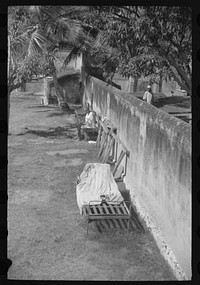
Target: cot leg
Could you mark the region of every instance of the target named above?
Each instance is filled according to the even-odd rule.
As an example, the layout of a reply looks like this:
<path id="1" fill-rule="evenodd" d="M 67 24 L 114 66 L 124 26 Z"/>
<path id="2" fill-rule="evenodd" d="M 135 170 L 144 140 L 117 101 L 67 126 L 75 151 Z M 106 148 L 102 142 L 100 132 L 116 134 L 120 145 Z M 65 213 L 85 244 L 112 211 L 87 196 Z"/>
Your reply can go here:
<path id="1" fill-rule="evenodd" d="M 88 140 L 88 136 L 86 131 L 84 131 L 84 141 L 87 141 Z"/>

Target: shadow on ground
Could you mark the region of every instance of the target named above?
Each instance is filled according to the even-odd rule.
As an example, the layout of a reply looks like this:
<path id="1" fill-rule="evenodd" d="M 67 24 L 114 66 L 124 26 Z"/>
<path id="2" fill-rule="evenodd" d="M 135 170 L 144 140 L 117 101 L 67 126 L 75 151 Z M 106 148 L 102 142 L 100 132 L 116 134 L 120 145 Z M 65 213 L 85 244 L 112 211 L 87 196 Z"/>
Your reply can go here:
<path id="1" fill-rule="evenodd" d="M 45 111 L 46 108 L 50 109 L 50 108 L 59 110 L 58 107 L 52 106 L 50 105 L 46 106 L 39 104 L 38 105 L 28 106 L 25 108 L 32 109 L 37 108 L 44 109 Z"/>
<path id="2" fill-rule="evenodd" d="M 45 112 L 51 112 L 53 110 L 37 110 L 39 111 L 34 111 L 38 113 Z"/>
<path id="3" fill-rule="evenodd" d="M 164 106 L 167 105 L 175 105 L 177 107 L 186 108 L 190 108 L 191 104 L 190 99 L 189 97 L 175 96 L 170 96 L 172 97 L 158 98 L 158 102 L 156 102 L 154 103 L 155 107 L 159 108 Z"/>
<path id="4" fill-rule="evenodd" d="M 181 114 L 177 115 L 174 115 L 175 117 L 180 119 L 186 122 L 187 123 L 191 123 L 192 119 L 193 118 L 189 118 L 189 117 L 185 115 L 179 115 Z M 171 114 L 173 113 L 168 113 Z"/>
<path id="5" fill-rule="evenodd" d="M 61 127 L 50 128 L 46 130 L 35 130 L 27 128 L 25 128 L 26 131 L 22 133 L 17 134 L 18 136 L 21 135 L 32 134 L 40 137 L 49 138 L 68 138 L 73 139 L 77 138 L 77 125 L 75 124 L 68 124 L 67 126 Z"/>
<path id="6" fill-rule="evenodd" d="M 50 114 L 48 117 L 59 116 L 63 116 L 67 114 L 69 114 L 70 115 L 75 113 L 74 107 L 69 110 L 60 110 L 59 107 L 58 107 L 54 105 L 50 106 L 52 105 L 45 106 L 41 105 L 37 105 L 33 106 L 29 106 L 26 108 L 35 109 L 42 109 L 44 110 L 40 110 L 34 111 L 39 113 L 46 112 L 50 112 L 51 110 L 51 113 L 53 108 L 55 111 L 55 112 Z"/>
<path id="7" fill-rule="evenodd" d="M 65 115 L 68 114 L 70 115 L 75 113 L 74 110 L 71 110 L 67 112 L 63 112 L 61 111 L 52 113 L 47 116 L 47 117 L 51 117 L 58 116 L 56 117 L 60 116 L 60 117 Z"/>

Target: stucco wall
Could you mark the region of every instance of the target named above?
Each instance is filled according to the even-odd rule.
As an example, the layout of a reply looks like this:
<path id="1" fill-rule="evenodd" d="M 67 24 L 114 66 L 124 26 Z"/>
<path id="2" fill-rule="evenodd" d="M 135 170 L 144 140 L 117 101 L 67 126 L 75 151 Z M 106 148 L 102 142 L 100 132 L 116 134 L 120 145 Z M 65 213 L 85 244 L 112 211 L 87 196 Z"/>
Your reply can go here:
<path id="1" fill-rule="evenodd" d="M 44 93 L 44 80 L 46 79 L 42 78 L 44 79 L 40 79 L 36 81 L 37 80 L 34 80 L 30 82 L 26 83 L 26 92 L 39 93 Z"/>
<path id="2" fill-rule="evenodd" d="M 56 53 L 56 58 L 55 65 L 58 72 L 60 72 L 62 70 L 72 69 L 81 70 L 82 62 L 82 55 L 80 55 L 76 58 L 71 60 L 67 65 L 66 67 L 63 67 L 63 64 L 67 56 L 68 56 L 70 52 L 68 51 L 63 51 L 65 50 L 57 52 Z"/>
<path id="3" fill-rule="evenodd" d="M 85 83 L 86 87 L 85 92 L 85 100 L 90 103 L 93 96 L 93 108 L 100 115 L 108 117 L 117 128 L 118 135 L 130 151 L 130 156 L 125 182 L 127 187 L 130 191 L 131 197 L 137 201 L 145 213 L 145 218 L 149 217 L 153 221 L 153 225 L 158 231 L 169 246 L 183 271 L 181 274 L 185 274 L 187 279 L 191 279 L 191 126 L 188 124 L 148 104 L 135 97 L 124 93 L 113 87 L 109 87 L 103 82 L 90 76 Z"/>
<path id="4" fill-rule="evenodd" d="M 134 77 L 130 77 L 129 79 L 125 78 L 119 78 L 115 77 L 114 76 L 113 81 L 121 86 L 121 90 L 124 92 L 130 93 L 134 93 L 134 81 L 135 81 Z M 164 79 L 162 82 L 162 92 L 160 92 L 164 94 L 167 96 L 171 96 L 171 91 L 172 91 L 176 92 L 180 87 L 177 82 L 171 79 L 172 80 L 167 80 L 167 83 Z M 150 77 L 145 77 L 141 76 L 143 77 L 138 78 L 137 87 L 137 92 L 141 92 L 144 93 L 146 90 L 146 88 L 150 81 Z M 159 93 L 159 88 L 158 84 L 155 83 L 151 85 L 153 93 Z"/>

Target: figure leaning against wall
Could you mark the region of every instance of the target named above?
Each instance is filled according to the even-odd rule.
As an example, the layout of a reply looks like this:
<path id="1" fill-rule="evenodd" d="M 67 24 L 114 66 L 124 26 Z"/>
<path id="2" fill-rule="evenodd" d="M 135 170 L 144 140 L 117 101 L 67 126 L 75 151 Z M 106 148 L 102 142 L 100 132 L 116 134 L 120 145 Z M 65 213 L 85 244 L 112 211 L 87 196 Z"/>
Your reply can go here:
<path id="1" fill-rule="evenodd" d="M 151 89 L 151 86 L 149 85 L 147 85 L 147 91 L 145 91 L 145 92 L 142 99 L 148 103 L 153 105 L 154 103 L 154 98 L 153 93 Z"/>

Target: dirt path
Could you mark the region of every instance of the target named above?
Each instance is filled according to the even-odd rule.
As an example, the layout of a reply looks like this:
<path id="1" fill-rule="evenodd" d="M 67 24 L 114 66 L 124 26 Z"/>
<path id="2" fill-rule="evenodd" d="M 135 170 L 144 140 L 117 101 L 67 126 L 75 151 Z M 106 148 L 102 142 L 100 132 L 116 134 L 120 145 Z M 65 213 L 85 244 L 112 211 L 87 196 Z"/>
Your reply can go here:
<path id="1" fill-rule="evenodd" d="M 8 256 L 13 263 L 8 272 L 8 279 L 57 280 L 125 280 L 129 281 L 144 280 L 176 280 L 169 267 L 161 256 L 153 238 L 147 230 L 144 233 L 136 229 L 132 229 L 128 236 L 119 230 L 107 231 L 99 233 L 93 222 L 90 226 L 89 236 L 86 235 L 86 220 L 80 215 L 76 202 L 76 180 L 86 162 L 96 162 L 97 150 L 95 145 L 76 140 L 76 128 L 74 115 L 61 114 L 56 107 L 42 107 L 37 97 L 12 96 L 11 101 L 11 108 L 10 131 L 8 150 L 9 159 L 8 172 Z"/>

